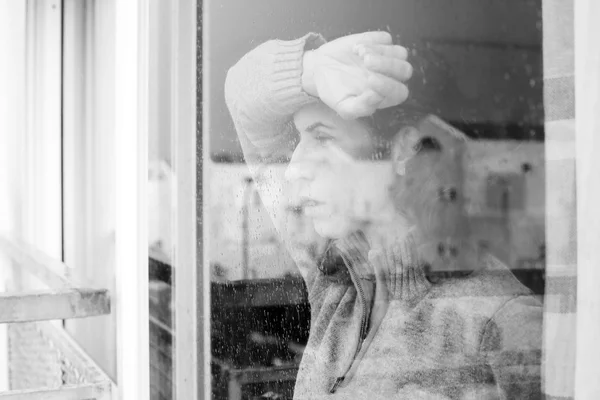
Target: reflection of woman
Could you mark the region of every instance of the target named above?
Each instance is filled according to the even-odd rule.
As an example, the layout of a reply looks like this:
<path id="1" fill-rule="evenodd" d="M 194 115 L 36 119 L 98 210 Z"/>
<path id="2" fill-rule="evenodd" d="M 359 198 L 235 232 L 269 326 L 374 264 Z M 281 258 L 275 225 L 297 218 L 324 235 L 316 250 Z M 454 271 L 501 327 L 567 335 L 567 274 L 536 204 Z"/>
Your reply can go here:
<path id="1" fill-rule="evenodd" d="M 245 55 L 229 72 L 226 83 L 226 100 L 250 166 L 274 161 L 288 150 L 294 150 L 285 177 L 296 189 L 290 203 L 303 209 L 318 234 L 329 241 L 328 254 L 339 254 L 344 268 L 324 269 L 321 262 L 298 255 L 298 264 L 306 280 L 312 316 L 310 336 L 297 379 L 295 399 L 337 398 L 346 399 L 490 398 L 524 399 L 539 398 L 539 357 L 541 337 L 541 306 L 504 266 L 484 259 L 470 275 L 433 281 L 426 270 L 427 255 L 420 250 L 434 223 L 423 224 L 423 205 L 410 194 L 423 191 L 426 182 L 415 182 L 415 177 L 422 177 L 433 152 L 440 151 L 439 143 L 422 137 L 423 117 L 402 104 L 409 95 L 405 82 L 413 74 L 404 48 L 392 44 L 390 35 L 382 31 L 343 37 L 328 43 L 314 33 L 294 41 L 268 41 Z M 278 205 L 267 175 L 258 177 L 258 183 L 271 205 Z M 396 124 L 381 123 L 397 110 Z M 471 265 L 473 256 L 460 258 Z"/>

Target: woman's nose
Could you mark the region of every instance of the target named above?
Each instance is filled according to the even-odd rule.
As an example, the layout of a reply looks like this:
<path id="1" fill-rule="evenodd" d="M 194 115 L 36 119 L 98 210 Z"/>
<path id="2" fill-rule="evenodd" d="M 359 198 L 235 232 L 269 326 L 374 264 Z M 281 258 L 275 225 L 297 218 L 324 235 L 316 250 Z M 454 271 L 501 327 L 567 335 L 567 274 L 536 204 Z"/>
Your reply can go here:
<path id="1" fill-rule="evenodd" d="M 305 153 L 304 148 L 299 145 L 294 151 L 285 172 L 285 178 L 288 182 L 292 182 L 300 180 L 310 180 L 314 178 L 314 163 L 310 159 Z"/>

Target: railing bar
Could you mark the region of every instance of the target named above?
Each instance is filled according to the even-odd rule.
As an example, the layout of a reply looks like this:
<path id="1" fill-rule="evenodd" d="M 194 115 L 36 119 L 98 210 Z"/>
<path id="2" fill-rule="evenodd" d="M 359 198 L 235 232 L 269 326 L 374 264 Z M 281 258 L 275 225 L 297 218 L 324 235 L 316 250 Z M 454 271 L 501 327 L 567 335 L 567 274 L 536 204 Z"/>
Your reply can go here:
<path id="1" fill-rule="evenodd" d="M 65 319 L 89 317 L 110 314 L 111 306 L 109 292 L 105 289 L 64 289 L 57 291 L 53 290 L 15 293 L 0 293 L 0 323 L 9 323 Z"/>
<path id="2" fill-rule="evenodd" d="M 73 286 L 65 276 L 69 269 L 65 264 L 58 260 L 51 258 L 36 248 L 20 240 L 13 238 L 9 239 L 4 236 L 0 235 L 0 251 L 2 251 L 16 263 L 27 270 L 51 288 L 56 289 L 69 288 Z"/>
<path id="3" fill-rule="evenodd" d="M 67 385 L 54 389 L 39 389 L 17 390 L 0 393 L 0 400 L 60 400 L 103 399 L 107 399 L 111 398 L 111 387 L 110 383 L 99 383 L 95 384 L 73 385 Z"/>
<path id="4" fill-rule="evenodd" d="M 91 384 L 98 384 L 108 382 L 113 383 L 106 374 L 67 331 L 56 327 L 49 323 L 41 322 L 36 324 L 43 335 L 53 342 L 61 351 L 65 359 L 70 361 L 74 365 L 78 366 L 78 369 L 86 372 L 87 381 Z"/>

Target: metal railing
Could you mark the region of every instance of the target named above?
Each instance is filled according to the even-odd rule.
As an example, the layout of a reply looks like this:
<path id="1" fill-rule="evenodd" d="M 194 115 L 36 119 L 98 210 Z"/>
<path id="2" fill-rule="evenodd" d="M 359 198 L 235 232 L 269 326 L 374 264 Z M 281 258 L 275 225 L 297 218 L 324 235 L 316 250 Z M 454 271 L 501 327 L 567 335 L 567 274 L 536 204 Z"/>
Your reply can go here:
<path id="1" fill-rule="evenodd" d="M 0 293 L 0 324 L 7 324 L 8 340 L 8 376 L 9 391 L 0 393 L 0 400 L 16 399 L 29 400 L 45 399 L 68 400 L 79 400 L 88 399 L 107 400 L 112 398 L 113 384 L 111 380 L 72 338 L 63 328 L 48 321 L 76 318 L 82 318 L 110 314 L 111 310 L 110 293 L 105 289 L 76 287 L 65 277 L 68 267 L 62 263 L 49 257 L 26 243 L 0 236 L 0 254 L 7 256 L 16 271 L 26 271 L 42 283 L 48 288 L 41 290 L 22 290 L 11 292 Z"/>

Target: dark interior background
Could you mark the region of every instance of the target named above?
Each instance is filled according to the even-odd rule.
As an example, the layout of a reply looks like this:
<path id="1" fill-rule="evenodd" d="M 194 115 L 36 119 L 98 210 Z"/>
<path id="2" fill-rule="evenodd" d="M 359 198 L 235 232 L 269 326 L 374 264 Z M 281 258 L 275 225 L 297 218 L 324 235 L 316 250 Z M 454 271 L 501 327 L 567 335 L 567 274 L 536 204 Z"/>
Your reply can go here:
<path id="1" fill-rule="evenodd" d="M 439 95 L 440 116 L 473 137 L 491 139 L 543 140 L 542 33 L 541 0 L 327 0 L 282 1 L 268 0 L 222 0 L 205 3 L 204 16 L 204 72 L 207 78 L 205 90 L 209 90 L 207 110 L 210 114 L 210 152 L 214 160 L 228 162 L 242 160 L 239 144 L 224 101 L 223 87 L 227 69 L 249 50 L 269 39 L 290 39 L 299 37 L 310 31 L 321 33 L 327 38 L 370 30 L 389 30 L 399 44 L 417 45 L 434 53 L 448 71 L 448 75 L 440 85 L 451 85 L 457 89 L 449 95 Z"/>

